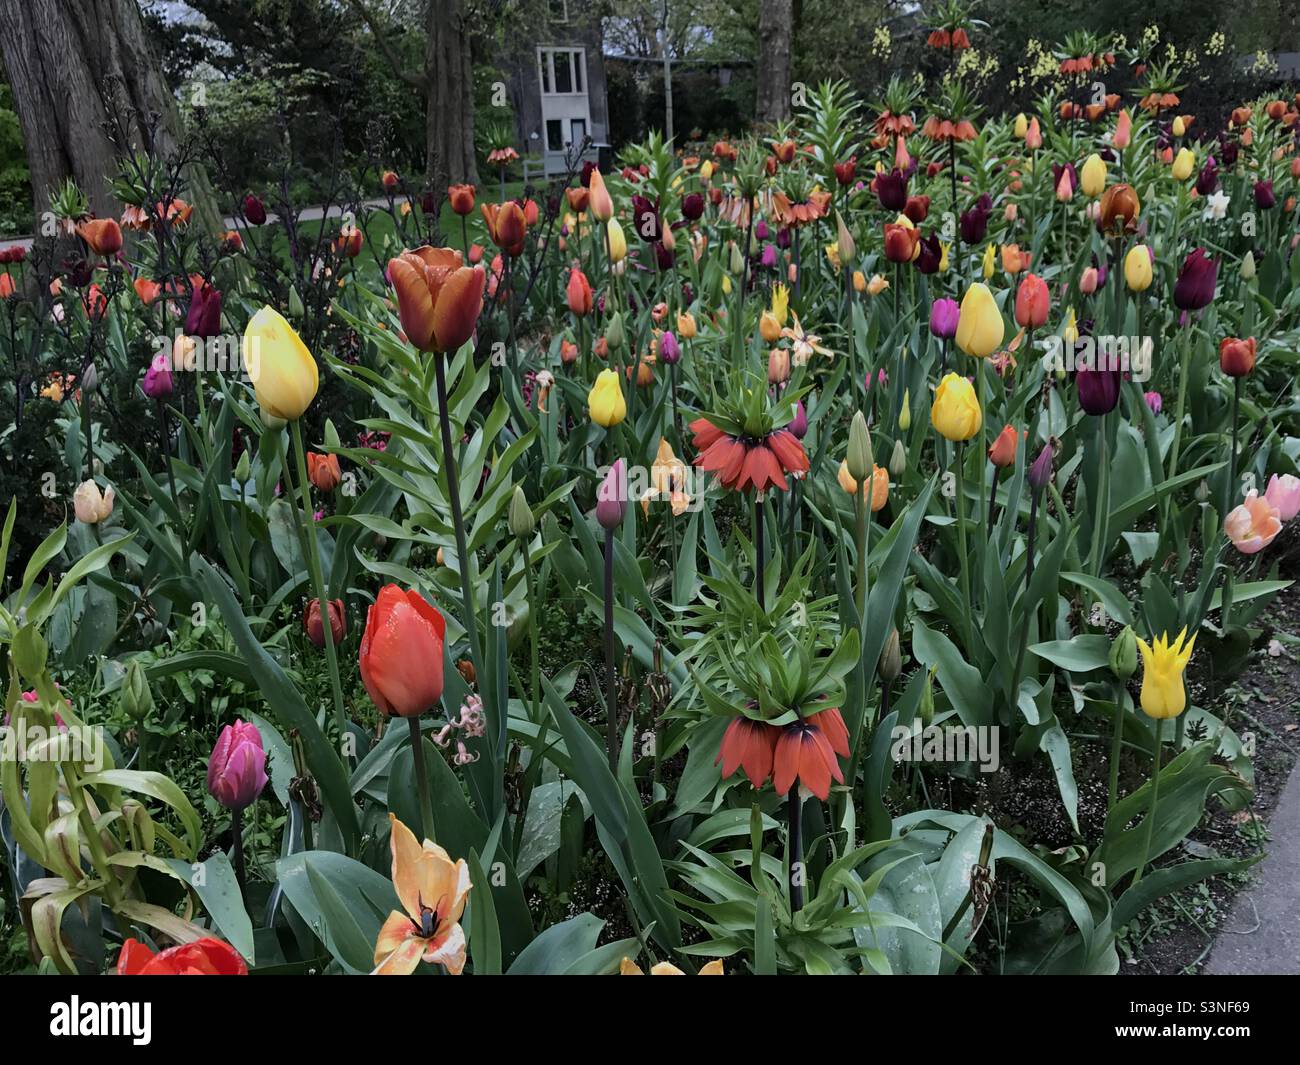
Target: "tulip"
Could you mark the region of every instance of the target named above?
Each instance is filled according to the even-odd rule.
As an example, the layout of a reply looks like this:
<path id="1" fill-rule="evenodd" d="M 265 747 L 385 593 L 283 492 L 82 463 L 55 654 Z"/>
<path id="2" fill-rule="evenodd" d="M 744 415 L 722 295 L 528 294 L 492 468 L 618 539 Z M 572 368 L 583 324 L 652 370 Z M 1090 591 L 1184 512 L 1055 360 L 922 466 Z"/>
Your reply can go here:
<path id="1" fill-rule="evenodd" d="M 763 340 L 769 344 L 775 344 L 782 336 L 781 327 L 774 314 L 769 310 L 765 310 L 760 314 L 759 327 L 759 333 Z"/>
<path id="2" fill-rule="evenodd" d="M 575 267 L 570 272 L 567 288 L 567 301 L 569 310 L 579 318 L 584 317 L 593 311 L 593 294 L 591 286 L 583 271 Z"/>
<path id="3" fill-rule="evenodd" d="M 1187 708 L 1183 674 L 1194 647 L 1195 635 L 1183 645 L 1187 634 L 1185 627 L 1170 646 L 1167 633 L 1153 640 L 1152 645 L 1138 637 L 1137 643 L 1142 655 L 1143 673 L 1140 700 L 1143 711 L 1151 718 L 1161 720 L 1177 717 Z"/>
<path id="4" fill-rule="evenodd" d="M 1176 306 L 1183 310 L 1200 310 L 1209 305 L 1214 297 L 1217 280 L 1217 263 L 1209 257 L 1203 248 L 1197 247 L 1186 258 L 1178 275 L 1174 291 L 1174 301 Z"/>
<path id="5" fill-rule="evenodd" d="M 665 332 L 659 341 L 659 359 L 670 366 L 680 361 L 681 353 L 680 347 L 672 332 Z"/>
<path id="6" fill-rule="evenodd" d="M 607 223 L 613 218 L 613 202 L 599 169 L 592 169 L 588 186 L 589 190 L 589 209 L 596 222 Z"/>
<path id="7" fill-rule="evenodd" d="M 123 248 L 123 235 L 118 222 L 112 219 L 91 219 L 77 226 L 77 232 L 94 254 L 107 258 L 115 255 Z"/>
<path id="8" fill-rule="evenodd" d="M 1272 180 L 1258 180 L 1253 187 L 1253 195 L 1256 206 L 1265 210 L 1271 209 L 1276 206 L 1276 198 Z"/>
<path id="9" fill-rule="evenodd" d="M 388 262 L 388 275 L 397 296 L 399 316 L 407 340 L 419 350 L 444 353 L 455 351 L 472 336 L 482 309 L 486 275 L 482 267 L 464 267 L 460 251 L 425 246 L 413 251 L 406 251 Z"/>
<path id="10" fill-rule="evenodd" d="M 324 633 L 319 599 L 312 599 L 307 605 L 304 614 L 304 628 L 308 638 L 313 645 L 321 649 L 324 645 Z M 337 645 L 341 642 L 346 630 L 345 612 L 343 600 L 338 599 L 327 602 L 327 610 L 332 642 Z"/>
<path id="11" fill-rule="evenodd" d="M 1032 273 L 1027 273 L 1021 281 L 1017 291 L 1015 307 L 1015 317 L 1018 324 L 1024 329 L 1041 328 L 1046 323 L 1050 308 L 1050 294 L 1046 282 L 1040 277 Z"/>
<path id="12" fill-rule="evenodd" d="M 867 280 L 864 273 L 859 270 L 855 270 L 852 275 L 852 283 L 854 291 L 860 294 L 867 290 Z"/>
<path id="13" fill-rule="evenodd" d="M 1013 133 L 1016 138 L 1022 140 L 1026 137 L 1028 130 L 1028 120 L 1023 113 L 1019 113 L 1014 120 L 1013 129 Z"/>
<path id="14" fill-rule="evenodd" d="M 193 941 L 168 948 L 156 953 L 147 946 L 129 936 L 123 943 L 116 966 L 116 975 L 169 976 L 214 975 L 223 976 L 248 975 L 247 965 L 235 949 L 225 942 L 212 937 L 203 937 Z"/>
<path id="15" fill-rule="evenodd" d="M 807 433 L 808 425 L 806 410 L 801 402 L 796 402 L 794 418 L 785 426 L 796 439 L 802 440 Z"/>
<path id="16" fill-rule="evenodd" d="M 1094 153 L 1085 161 L 1079 173 L 1081 191 L 1090 198 L 1096 198 L 1101 195 L 1105 188 L 1107 172 L 1105 163 L 1098 154 Z"/>
<path id="17" fill-rule="evenodd" d="M 1042 138 L 1040 125 L 1038 117 L 1034 116 L 1030 121 L 1025 137 L 1025 143 L 1027 148 L 1032 152 L 1040 148 L 1042 144 Z"/>
<path id="18" fill-rule="evenodd" d="M 244 358 L 259 407 L 271 417 L 291 421 L 298 419 L 311 403 L 317 393 L 319 381 L 316 362 L 299 337 L 283 316 L 266 305 L 251 318 L 244 334 Z"/>
<path id="19" fill-rule="evenodd" d="M 916 225 L 920 225 L 928 216 L 931 201 L 929 196 L 921 195 L 914 195 L 908 197 L 903 209 L 903 214 Z"/>
<path id="20" fill-rule="evenodd" d="M 404 591 L 390 583 L 382 588 L 375 602 L 369 609 L 359 653 L 359 667 L 364 686 L 380 713 L 410 718 L 419 716 L 436 704 L 443 693 L 445 621 L 441 613 L 413 590 Z"/>
<path id="21" fill-rule="evenodd" d="M 1128 230 L 1133 231 L 1136 227 L 1136 220 L 1140 214 L 1140 203 L 1132 185 L 1121 183 L 1107 188 L 1100 201 L 1098 216 L 1098 223 L 1101 230 L 1106 233 Z"/>
<path id="22" fill-rule="evenodd" d="M 1081 369 L 1076 372 L 1076 384 L 1081 408 L 1088 414 L 1098 416 L 1106 415 L 1117 406 L 1123 376 L 1119 371 Z"/>
<path id="23" fill-rule="evenodd" d="M 693 316 L 688 312 L 680 312 L 677 317 L 677 332 L 683 339 L 688 340 L 692 339 L 697 335 L 698 329 L 696 321 Z"/>
<path id="24" fill-rule="evenodd" d="M 473 185 L 465 184 L 453 184 L 448 189 L 448 197 L 452 210 L 456 215 L 464 217 L 472 213 L 475 205 L 475 189 Z"/>
<path id="25" fill-rule="evenodd" d="M 1019 435 L 1013 426 L 1007 424 L 997 436 L 989 449 L 989 460 L 995 466 L 1001 468 L 1009 467 L 1015 463 L 1019 440 Z"/>
<path id="26" fill-rule="evenodd" d="M 255 725 L 237 719 L 235 723 L 224 727 L 212 751 L 207 768 L 207 788 L 212 797 L 225 808 L 232 811 L 242 811 L 259 797 L 268 780 L 265 769 L 266 755 L 260 733 Z"/>
<path id="27" fill-rule="evenodd" d="M 982 414 L 971 382 L 963 376 L 950 372 L 941 381 L 936 391 L 931 410 L 932 425 L 945 438 L 954 442 L 963 442 L 970 439 L 978 433 L 982 423 Z"/>
<path id="28" fill-rule="evenodd" d="M 1042 491 L 1051 481 L 1053 474 L 1053 452 L 1050 444 L 1044 446 L 1030 467 L 1028 474 L 1028 479 L 1035 494 Z"/>
<path id="29" fill-rule="evenodd" d="M 952 339 L 957 333 L 959 324 L 960 310 L 958 303 L 954 300 L 949 298 L 940 298 L 933 301 L 930 316 L 930 330 L 933 336 L 942 339 Z"/>
<path id="30" fill-rule="evenodd" d="M 608 470 L 597 491 L 596 517 L 599 524 L 606 530 L 612 530 L 621 525 L 625 515 L 628 494 L 627 481 L 627 469 L 625 460 L 620 458 Z"/>
<path id="31" fill-rule="evenodd" d="M 852 261 L 856 254 L 856 248 L 854 240 L 838 210 L 836 214 L 837 232 L 837 244 L 841 262 L 847 265 Z"/>
<path id="32" fill-rule="evenodd" d="M 307 455 L 307 460 L 309 479 L 318 490 L 324 493 L 331 493 L 338 487 L 342 479 L 338 456 L 334 454 L 320 454 L 312 452 Z"/>
<path id="33" fill-rule="evenodd" d="M 1220 342 L 1219 355 L 1221 369 L 1226 375 L 1236 378 L 1248 376 L 1255 367 L 1257 342 L 1255 338 L 1239 339 L 1232 337 L 1226 337 Z"/>
<path id="34" fill-rule="evenodd" d="M 890 261 L 896 263 L 905 263 L 911 260 L 918 248 L 919 232 L 913 226 L 887 222 L 884 226 L 884 247 L 885 257 Z"/>
<path id="35" fill-rule="evenodd" d="M 1080 292 L 1085 295 L 1091 295 L 1096 292 L 1099 284 L 1099 273 L 1096 267 L 1089 266 L 1083 272 L 1080 279 L 1079 286 Z"/>
<path id="36" fill-rule="evenodd" d="M 1194 152 L 1189 148 L 1184 147 L 1177 153 L 1172 167 L 1171 174 L 1176 181 L 1186 181 L 1191 175 L 1195 167 L 1196 161 Z"/>
<path id="37" fill-rule="evenodd" d="M 166 354 L 160 354 L 154 358 L 150 366 L 146 371 L 141 387 L 145 395 L 156 400 L 163 400 L 170 396 L 174 389 L 174 385 L 169 364 L 169 360 Z"/>
<path id="38" fill-rule="evenodd" d="M 957 345 L 969 355 L 983 359 L 995 352 L 1002 343 L 1004 335 L 1004 324 L 1001 312 L 988 288 L 984 284 L 976 282 L 969 287 L 962 300 L 956 338 Z"/>
<path id="39" fill-rule="evenodd" d="M 855 481 L 861 482 L 873 468 L 873 457 L 870 435 L 866 420 L 861 411 L 856 411 L 851 421 L 846 462 L 848 472 Z"/>
<path id="40" fill-rule="evenodd" d="M 1249 249 L 1241 261 L 1240 274 L 1243 280 L 1248 281 L 1252 280 L 1256 275 L 1257 269 L 1253 254 Z"/>
<path id="41" fill-rule="evenodd" d="M 870 510 L 874 513 L 882 510 L 888 498 L 889 471 L 879 466 L 872 466 Z M 847 459 L 842 461 L 837 473 L 837 482 L 848 495 L 855 496 L 861 493 L 865 501 L 866 486 L 852 477 Z"/>
<path id="42" fill-rule="evenodd" d="M 588 395 L 589 414 L 593 422 L 609 429 L 621 423 L 626 415 L 626 402 L 623 395 L 617 372 L 611 369 L 604 369 L 598 375 Z"/>
<path id="43" fill-rule="evenodd" d="M 703 215 L 705 204 L 704 196 L 697 192 L 692 192 L 683 197 L 681 205 L 682 216 L 688 221 L 696 221 Z"/>
<path id="44" fill-rule="evenodd" d="M 1138 244 L 1129 250 L 1124 261 L 1124 273 L 1126 284 L 1131 291 L 1142 292 L 1149 288 L 1153 280 L 1152 258 L 1150 250 L 1146 245 Z"/>
<path id="45" fill-rule="evenodd" d="M 1000 251 L 1001 259 L 1004 271 L 1014 276 L 1027 269 L 1032 261 L 1032 252 L 1022 251 L 1018 244 L 1002 245 Z"/>
<path id="46" fill-rule="evenodd" d="M 989 244 L 986 248 L 982 260 L 982 275 L 985 281 L 991 280 L 995 270 L 995 245 Z"/>
<path id="47" fill-rule="evenodd" d="M 190 302 L 185 322 L 185 335 L 207 339 L 217 336 L 221 332 L 222 294 L 209 283 L 202 282 L 192 288 Z"/>
<path id="48" fill-rule="evenodd" d="M 1300 511 L 1300 479 L 1290 474 L 1279 475 L 1275 474 L 1270 477 L 1264 496 L 1267 503 L 1277 511 L 1280 520 L 1284 522 L 1292 520 Z"/>
<path id="49" fill-rule="evenodd" d="M 895 168 L 888 173 L 882 172 L 872 181 L 872 186 L 882 207 L 891 212 L 902 211 L 907 201 L 907 178 L 900 169 Z"/>
<path id="50" fill-rule="evenodd" d="M 608 252 L 611 263 L 616 264 L 622 261 L 627 253 L 626 237 L 620 224 L 617 219 L 610 219 L 606 225 Z"/>
<path id="51" fill-rule="evenodd" d="M 878 273 L 873 275 L 866 285 L 866 290 L 868 294 L 874 297 L 879 295 L 889 288 L 889 281 L 882 275 Z"/>
<path id="52" fill-rule="evenodd" d="M 79 485 L 75 491 L 73 500 L 76 519 L 87 525 L 95 525 L 107 519 L 114 512 L 115 490 L 111 485 L 101 494 L 99 487 L 93 479 L 88 479 Z"/>
<path id="53" fill-rule="evenodd" d="M 1117 149 L 1122 150 L 1128 147 L 1131 141 L 1132 129 L 1132 122 L 1129 112 L 1126 107 L 1120 113 L 1112 140 L 1112 145 Z"/>

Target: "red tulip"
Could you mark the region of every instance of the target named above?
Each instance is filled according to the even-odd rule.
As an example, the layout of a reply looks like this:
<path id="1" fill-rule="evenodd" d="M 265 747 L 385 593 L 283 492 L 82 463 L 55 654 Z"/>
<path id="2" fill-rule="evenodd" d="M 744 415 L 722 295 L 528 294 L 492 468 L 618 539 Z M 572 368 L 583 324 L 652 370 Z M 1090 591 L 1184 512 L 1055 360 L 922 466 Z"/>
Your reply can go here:
<path id="1" fill-rule="evenodd" d="M 117 975 L 156 975 L 177 976 L 200 975 L 249 975 L 244 959 L 228 944 L 212 937 L 204 937 L 189 943 L 175 946 L 155 954 L 149 947 L 131 937 L 124 942 L 118 958 Z"/>
<path id="2" fill-rule="evenodd" d="M 1045 280 L 1032 273 L 1027 273 L 1022 279 L 1017 291 L 1015 310 L 1016 321 L 1022 328 L 1039 328 L 1047 322 L 1050 306 L 1050 295 Z"/>
<path id="3" fill-rule="evenodd" d="M 918 245 L 920 235 L 918 230 L 898 223 L 886 223 L 884 227 L 884 249 L 886 258 L 890 261 L 896 263 L 910 262 Z"/>
<path id="4" fill-rule="evenodd" d="M 304 628 L 309 639 L 316 648 L 324 648 L 324 630 L 321 615 L 320 600 L 314 599 L 308 603 L 304 613 Z M 344 605 L 341 599 L 328 601 L 327 608 L 331 633 L 331 642 L 337 646 L 345 635 L 346 623 Z"/>
<path id="5" fill-rule="evenodd" d="M 1227 375 L 1233 377 L 1247 377 L 1255 367 L 1257 342 L 1255 338 L 1240 339 L 1228 336 L 1221 341 L 1219 352 L 1221 369 Z"/>
<path id="6" fill-rule="evenodd" d="M 446 623 L 441 613 L 414 591 L 404 591 L 391 583 L 382 588 L 374 605 L 370 608 L 360 648 L 359 665 L 364 687 L 382 714 L 406 717 L 418 716 L 433 706 L 442 696 L 444 676 L 444 642 Z"/>
<path id="7" fill-rule="evenodd" d="M 269 780 L 265 771 L 266 757 L 260 733 L 254 724 L 238 720 L 232 725 L 226 726 L 221 732 L 210 757 L 207 773 L 207 784 L 209 792 L 221 805 L 232 811 L 242 810 L 256 800 Z"/>
<path id="8" fill-rule="evenodd" d="M 467 184 L 454 184 L 449 187 L 448 194 L 451 207 L 454 213 L 462 217 L 471 214 L 475 205 L 475 187 Z"/>

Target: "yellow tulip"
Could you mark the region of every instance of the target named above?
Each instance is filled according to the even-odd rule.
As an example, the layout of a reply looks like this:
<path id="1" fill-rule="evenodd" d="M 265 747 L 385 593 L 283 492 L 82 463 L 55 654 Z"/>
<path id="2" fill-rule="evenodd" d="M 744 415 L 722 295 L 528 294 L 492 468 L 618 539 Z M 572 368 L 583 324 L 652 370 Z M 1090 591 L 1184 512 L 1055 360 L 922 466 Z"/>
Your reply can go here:
<path id="1" fill-rule="evenodd" d="M 714 164 L 707 160 L 700 165 L 699 173 L 703 181 L 708 182 L 714 171 Z"/>
<path id="2" fill-rule="evenodd" d="M 982 422 L 982 415 L 972 383 L 964 376 L 954 373 L 948 373 L 937 388 L 931 410 L 932 426 L 945 438 L 954 442 L 962 442 L 970 439 L 979 432 Z"/>
<path id="3" fill-rule="evenodd" d="M 680 312 L 677 317 L 677 325 L 679 338 L 688 340 L 694 338 L 697 334 L 697 324 L 692 314 L 688 312 Z"/>
<path id="4" fill-rule="evenodd" d="M 996 260 L 995 258 L 996 252 L 994 244 L 988 244 L 982 260 L 982 272 L 983 276 L 986 281 L 991 279 L 995 271 Z"/>
<path id="5" fill-rule="evenodd" d="M 1182 116 L 1176 116 L 1172 124 L 1172 134 L 1176 137 L 1183 137 L 1186 131 L 1186 125 Z"/>
<path id="6" fill-rule="evenodd" d="M 1016 116 L 1013 129 L 1014 135 L 1017 139 L 1024 139 L 1028 130 L 1028 121 L 1025 114 L 1021 113 Z"/>
<path id="7" fill-rule="evenodd" d="M 1153 271 L 1150 253 L 1145 245 L 1137 244 L 1127 253 L 1124 263 L 1124 274 L 1127 285 L 1130 290 L 1136 292 L 1142 292 L 1149 288 L 1153 280 Z"/>
<path id="8" fill-rule="evenodd" d="M 789 289 L 783 284 L 778 284 L 773 287 L 771 303 L 771 311 L 779 326 L 784 327 L 788 321 Z"/>
<path id="9" fill-rule="evenodd" d="M 245 331 L 243 353 L 247 370 L 254 387 L 256 400 L 263 411 L 273 417 L 290 421 L 298 419 L 310 405 L 317 393 L 319 382 L 317 365 L 311 353 L 285 318 L 271 307 L 265 306 L 250 319 Z"/>
<path id="10" fill-rule="evenodd" d="M 1186 181 L 1191 175 L 1195 167 L 1196 159 L 1194 152 L 1189 148 L 1181 148 L 1175 158 L 1172 168 L 1172 175 L 1176 181 Z"/>
<path id="11" fill-rule="evenodd" d="M 854 271 L 852 275 L 852 282 L 854 290 L 859 293 L 866 291 L 867 285 L 867 280 L 863 271 Z"/>
<path id="12" fill-rule="evenodd" d="M 1107 172 L 1106 164 L 1098 154 L 1094 153 L 1087 158 L 1080 171 L 1080 188 L 1087 197 L 1094 198 L 1100 196 L 1105 189 Z"/>
<path id="13" fill-rule="evenodd" d="M 617 264 L 625 258 L 627 251 L 626 237 L 618 220 L 611 218 L 607 224 L 607 231 L 610 262 Z"/>
<path id="14" fill-rule="evenodd" d="M 1150 644 L 1139 638 L 1138 643 L 1143 662 L 1143 678 L 1140 693 L 1140 701 L 1143 711 L 1153 719 L 1165 719 L 1177 717 L 1187 708 L 1183 674 L 1193 650 L 1195 635 L 1183 645 L 1187 630 L 1185 626 L 1171 646 L 1166 632 Z"/>
<path id="15" fill-rule="evenodd" d="M 608 429 L 621 423 L 625 418 L 627 409 L 617 372 L 607 368 L 599 373 L 588 395 L 589 414 L 592 421 Z"/>
<path id="16" fill-rule="evenodd" d="M 774 343 L 781 338 L 781 327 L 773 313 L 769 310 L 764 310 L 760 317 L 759 332 L 763 340 L 770 344 Z"/>
<path id="17" fill-rule="evenodd" d="M 974 283 L 968 289 L 961 303 L 956 340 L 959 347 L 967 354 L 979 358 L 984 358 L 994 353 L 1002 343 L 1004 335 L 1004 323 L 1002 315 L 989 289 L 983 283 Z M 994 251 L 991 244 L 988 251 Z"/>
<path id="18" fill-rule="evenodd" d="M 940 246 L 941 252 L 938 270 L 939 273 L 946 273 L 949 268 L 949 254 L 950 244 L 941 241 Z"/>
<path id="19" fill-rule="evenodd" d="M 1066 324 L 1063 333 L 1063 338 L 1066 343 L 1072 345 L 1078 341 L 1079 337 L 1079 331 L 1077 325 L 1077 320 L 1074 308 L 1068 308 Z"/>

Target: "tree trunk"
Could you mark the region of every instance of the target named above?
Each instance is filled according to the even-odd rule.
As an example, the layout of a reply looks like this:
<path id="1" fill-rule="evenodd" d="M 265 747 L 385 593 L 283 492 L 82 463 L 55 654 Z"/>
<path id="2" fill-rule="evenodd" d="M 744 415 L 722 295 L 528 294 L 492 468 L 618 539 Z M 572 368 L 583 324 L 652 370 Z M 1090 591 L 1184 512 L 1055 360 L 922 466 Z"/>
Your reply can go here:
<path id="1" fill-rule="evenodd" d="M 671 62 L 669 46 L 670 41 L 669 32 L 669 13 L 668 0 L 663 0 L 662 11 L 662 30 L 661 49 L 663 72 L 665 107 L 665 137 L 667 141 L 672 142 L 674 138 L 674 123 Z"/>
<path id="2" fill-rule="evenodd" d="M 180 118 L 148 39 L 136 0 L 0 0 L 0 46 L 26 146 L 38 226 L 58 185 L 71 177 L 87 196 L 96 215 L 113 216 L 121 210 L 109 191 L 119 152 L 141 150 L 165 153 L 176 148 Z M 210 187 L 200 166 L 189 167 L 187 196 L 195 209 L 195 217 L 211 230 L 221 223 Z M 116 146 L 106 131 L 110 105 L 120 117 L 130 143 Z M 148 116 L 161 115 L 155 142 L 151 146 Z"/>
<path id="3" fill-rule="evenodd" d="M 430 3 L 424 75 L 427 87 L 426 142 L 426 183 L 439 207 L 449 185 L 457 183 L 480 184 L 475 157 L 473 75 L 470 38 L 464 10 L 464 0 L 445 0 Z"/>
<path id="4" fill-rule="evenodd" d="M 791 118 L 790 83 L 792 23 L 792 0 L 760 0 L 759 25 L 759 57 L 757 76 L 756 121 L 773 123 Z"/>

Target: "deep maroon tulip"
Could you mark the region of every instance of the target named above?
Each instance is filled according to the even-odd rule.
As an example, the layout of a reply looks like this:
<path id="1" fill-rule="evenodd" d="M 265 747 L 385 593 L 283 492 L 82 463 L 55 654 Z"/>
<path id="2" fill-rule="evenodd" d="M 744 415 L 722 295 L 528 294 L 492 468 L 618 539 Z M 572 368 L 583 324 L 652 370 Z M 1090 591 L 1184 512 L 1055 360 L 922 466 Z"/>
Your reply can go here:
<path id="1" fill-rule="evenodd" d="M 967 244 L 977 244 L 983 241 L 986 234 L 991 204 L 991 199 L 984 193 L 975 204 L 960 216 L 959 227 L 962 241 Z"/>
<path id="2" fill-rule="evenodd" d="M 948 298 L 943 298 L 933 301 L 930 317 L 930 331 L 936 338 L 949 339 L 955 337 L 958 326 L 960 311 L 960 306 L 955 300 Z"/>
<path id="3" fill-rule="evenodd" d="M 221 327 L 222 293 L 209 283 L 202 283 L 192 290 L 191 300 L 185 323 L 185 333 L 189 336 L 204 338 L 210 338 L 220 334 Z"/>
<path id="4" fill-rule="evenodd" d="M 1260 180 L 1254 184 L 1254 199 L 1257 207 L 1266 210 L 1274 208 L 1277 204 L 1272 180 Z"/>
<path id="5" fill-rule="evenodd" d="M 915 262 L 916 268 L 923 274 L 933 274 L 938 271 L 942 257 L 942 249 L 937 234 L 933 234 L 928 237 L 923 237 L 919 242 L 920 251 Z"/>
<path id="6" fill-rule="evenodd" d="M 1223 167 L 1227 170 L 1232 170 L 1238 160 L 1240 149 L 1239 144 L 1234 140 L 1230 140 L 1223 143 L 1220 154 Z"/>
<path id="7" fill-rule="evenodd" d="M 1176 306 L 1183 310 L 1201 310 L 1210 304 L 1214 298 L 1217 279 L 1217 263 L 1207 255 L 1205 249 L 1197 247 L 1186 258 L 1177 279 L 1174 291 L 1174 301 Z"/>
<path id="8" fill-rule="evenodd" d="M 890 211 L 902 211 L 907 202 L 907 181 L 901 170 L 895 168 L 887 173 L 881 173 L 875 178 L 874 185 L 875 191 L 881 206 Z"/>
<path id="9" fill-rule="evenodd" d="M 696 192 L 692 192 L 683 197 L 681 208 L 682 216 L 689 221 L 696 221 L 704 214 L 705 200 L 702 194 Z"/>
<path id="10" fill-rule="evenodd" d="M 1122 375 L 1119 371 L 1079 369 L 1076 374 L 1076 384 L 1081 408 L 1090 415 L 1101 416 L 1107 414 L 1117 406 Z"/>
<path id="11" fill-rule="evenodd" d="M 658 204 L 640 195 L 633 195 L 631 199 L 633 226 L 638 235 L 647 243 L 658 243 L 662 238 L 662 227 L 659 214 Z"/>
<path id="12" fill-rule="evenodd" d="M 675 259 L 675 252 L 666 247 L 662 242 L 657 242 L 653 246 L 657 264 L 659 270 L 664 271 L 670 270 L 673 266 Z"/>
<path id="13" fill-rule="evenodd" d="M 1217 190 L 1219 184 L 1218 175 L 1218 168 L 1215 160 L 1213 156 L 1207 158 L 1207 159 L 1198 176 L 1195 187 L 1199 196 L 1208 196 Z"/>
<path id="14" fill-rule="evenodd" d="M 244 198 L 243 209 L 245 217 L 251 225 L 263 225 L 267 219 L 267 212 L 261 200 L 255 195 L 250 193 Z"/>
<path id="15" fill-rule="evenodd" d="M 808 423 L 805 408 L 800 400 L 796 405 L 794 416 L 786 427 L 796 439 L 802 440 L 806 435 L 808 428 Z"/>

